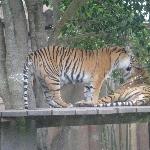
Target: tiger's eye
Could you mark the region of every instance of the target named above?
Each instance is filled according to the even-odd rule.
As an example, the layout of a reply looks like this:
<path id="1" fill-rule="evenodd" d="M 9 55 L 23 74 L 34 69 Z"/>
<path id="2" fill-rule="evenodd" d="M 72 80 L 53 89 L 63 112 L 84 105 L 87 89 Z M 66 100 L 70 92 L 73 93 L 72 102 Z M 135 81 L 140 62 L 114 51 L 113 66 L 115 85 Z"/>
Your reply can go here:
<path id="1" fill-rule="evenodd" d="M 130 66 L 126 68 L 127 71 L 131 71 L 131 67 Z"/>

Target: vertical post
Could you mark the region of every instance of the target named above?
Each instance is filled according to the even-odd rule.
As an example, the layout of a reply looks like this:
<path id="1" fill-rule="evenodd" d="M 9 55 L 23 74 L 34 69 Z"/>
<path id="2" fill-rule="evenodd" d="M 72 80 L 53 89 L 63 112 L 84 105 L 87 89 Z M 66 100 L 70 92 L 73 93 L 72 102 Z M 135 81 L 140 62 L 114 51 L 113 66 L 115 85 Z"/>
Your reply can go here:
<path id="1" fill-rule="evenodd" d="M 149 136 L 148 127 L 148 123 L 141 123 L 137 124 L 137 131 L 136 129 L 137 137 L 137 150 L 146 150 L 150 149 L 149 144 Z"/>

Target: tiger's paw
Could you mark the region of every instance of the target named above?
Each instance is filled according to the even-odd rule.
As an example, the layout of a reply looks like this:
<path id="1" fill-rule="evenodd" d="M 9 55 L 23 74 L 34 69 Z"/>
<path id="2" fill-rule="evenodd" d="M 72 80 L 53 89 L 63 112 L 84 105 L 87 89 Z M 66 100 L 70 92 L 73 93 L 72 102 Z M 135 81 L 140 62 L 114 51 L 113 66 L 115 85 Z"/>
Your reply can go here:
<path id="1" fill-rule="evenodd" d="M 95 107 L 95 106 L 91 101 L 89 102 L 82 100 L 80 101 L 75 103 L 74 106 L 75 107 Z"/>
<path id="2" fill-rule="evenodd" d="M 73 104 L 69 103 L 68 108 L 70 108 L 74 107 Z"/>

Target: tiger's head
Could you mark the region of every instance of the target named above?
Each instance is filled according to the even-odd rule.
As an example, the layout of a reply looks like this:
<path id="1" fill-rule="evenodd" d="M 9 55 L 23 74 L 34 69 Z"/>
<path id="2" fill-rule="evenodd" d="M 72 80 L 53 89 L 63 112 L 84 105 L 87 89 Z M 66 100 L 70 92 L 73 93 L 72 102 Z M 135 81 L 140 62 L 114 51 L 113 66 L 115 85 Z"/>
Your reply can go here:
<path id="1" fill-rule="evenodd" d="M 117 68 L 118 69 L 122 69 L 126 72 L 130 72 L 131 70 L 132 65 L 132 61 L 131 57 L 125 49 L 126 48 L 120 47 L 113 47 L 110 52 L 111 54 L 111 59 L 112 65 L 111 63 L 113 70 Z"/>
<path id="2" fill-rule="evenodd" d="M 125 81 L 129 79 L 129 78 L 138 77 L 138 76 L 141 77 L 139 76 L 143 77 L 147 76 L 147 72 L 142 66 L 139 61 L 136 57 L 137 56 L 131 55 L 131 67 L 130 72 L 123 72 L 123 74 Z"/>

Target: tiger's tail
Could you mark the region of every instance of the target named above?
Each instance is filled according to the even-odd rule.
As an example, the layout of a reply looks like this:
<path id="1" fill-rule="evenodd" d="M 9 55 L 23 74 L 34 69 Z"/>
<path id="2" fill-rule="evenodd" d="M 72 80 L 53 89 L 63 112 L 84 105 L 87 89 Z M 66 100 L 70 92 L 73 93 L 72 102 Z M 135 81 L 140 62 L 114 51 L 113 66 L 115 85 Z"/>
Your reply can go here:
<path id="1" fill-rule="evenodd" d="M 135 106 L 135 104 L 131 101 L 125 101 L 121 102 L 118 101 L 118 102 L 107 103 L 103 104 L 98 104 L 97 107 L 107 107 L 120 106 Z"/>
<path id="2" fill-rule="evenodd" d="M 28 100 L 28 86 L 29 72 L 29 58 L 28 56 L 24 64 L 23 75 L 23 92 L 24 106 L 25 109 L 28 109 L 29 105 Z"/>
<path id="3" fill-rule="evenodd" d="M 97 107 L 107 107 L 122 106 L 137 106 L 146 105 L 149 100 L 147 99 L 149 98 L 142 98 L 144 99 L 139 99 L 136 101 L 137 100 L 133 101 L 132 100 L 130 101 L 120 101 L 109 103 L 102 104 L 98 104 Z"/>

